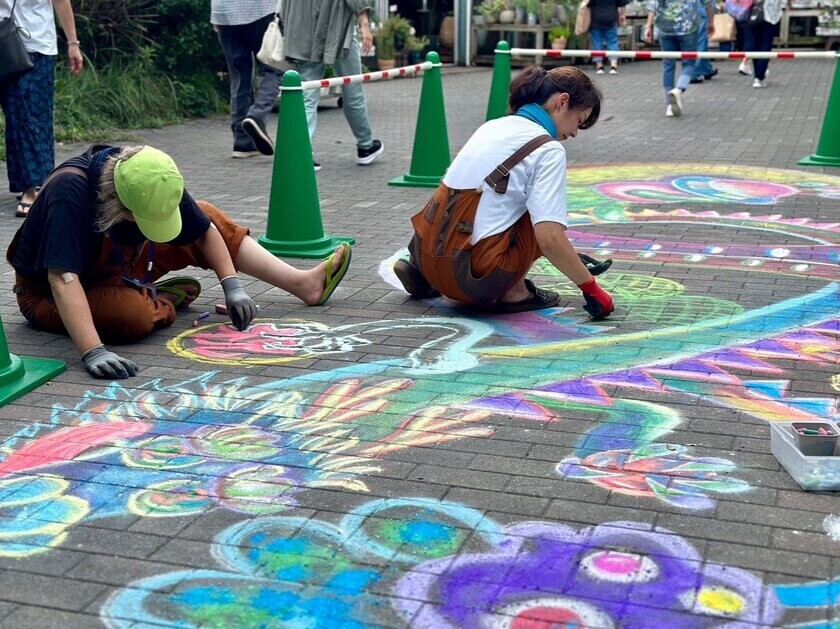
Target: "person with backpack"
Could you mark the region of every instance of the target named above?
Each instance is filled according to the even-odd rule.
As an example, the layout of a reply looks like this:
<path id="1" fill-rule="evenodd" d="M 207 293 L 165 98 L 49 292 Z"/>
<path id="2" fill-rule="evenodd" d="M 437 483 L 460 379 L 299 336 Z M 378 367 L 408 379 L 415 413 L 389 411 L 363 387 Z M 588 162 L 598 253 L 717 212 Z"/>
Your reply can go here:
<path id="1" fill-rule="evenodd" d="M 678 51 L 693 52 L 697 50 L 698 33 L 700 22 L 698 7 L 703 7 L 707 16 L 707 37 L 714 36 L 713 0 L 651 0 L 647 0 L 648 17 L 643 40 L 650 45 L 654 41 L 654 25 L 658 32 L 659 43 L 662 50 L 668 52 Z M 686 91 L 695 73 L 696 58 L 682 59 L 681 75 L 675 85 L 676 59 L 663 59 L 663 83 L 667 117 L 680 117 L 683 112 L 682 94 Z"/>
<path id="2" fill-rule="evenodd" d="M 561 142 L 576 137 L 580 130 L 591 128 L 599 118 L 602 94 L 585 72 L 570 66 L 547 69 L 535 65 L 522 71 L 511 83 L 509 99 L 510 115 L 484 123 L 460 150 L 431 199 L 412 219 L 414 234 L 409 246 L 410 258 L 397 260 L 393 271 L 412 298 L 431 298 L 441 294 L 460 302 L 492 307 L 498 313 L 515 313 L 554 307 L 561 300 L 557 292 L 538 288 L 526 277 L 533 263 L 542 256 L 579 287 L 585 299 L 584 309 L 595 319 L 602 319 L 614 311 L 613 299 L 600 286 L 565 234 L 568 222 L 566 196 L 566 151 Z"/>

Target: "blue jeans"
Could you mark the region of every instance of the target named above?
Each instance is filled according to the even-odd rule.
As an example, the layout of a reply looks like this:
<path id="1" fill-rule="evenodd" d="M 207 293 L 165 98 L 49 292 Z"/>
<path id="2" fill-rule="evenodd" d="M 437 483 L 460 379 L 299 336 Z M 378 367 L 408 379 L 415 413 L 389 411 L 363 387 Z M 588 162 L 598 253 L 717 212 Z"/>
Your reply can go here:
<path id="1" fill-rule="evenodd" d="M 613 26 L 608 28 L 599 28 L 591 27 L 589 30 L 592 50 L 599 50 L 618 51 L 618 33 L 617 26 Z M 598 65 L 603 65 L 604 57 L 592 55 L 592 59 Z M 610 57 L 611 64 L 617 64 L 618 57 Z"/>
<path id="2" fill-rule="evenodd" d="M 218 34 L 229 69 L 230 81 L 230 93 L 231 127 L 234 139 L 234 150 L 255 150 L 253 142 L 248 134 L 241 128 L 241 122 L 246 116 L 254 118 L 264 125 L 268 115 L 277 100 L 283 73 L 257 61 L 256 55 L 260 48 L 265 31 L 274 16 L 270 14 L 258 20 L 244 25 L 218 26 Z M 259 75 L 259 87 L 254 90 L 254 69 L 256 63 Z"/>
<path id="3" fill-rule="evenodd" d="M 754 26 L 746 26 L 744 29 L 744 51 L 771 51 L 774 37 L 779 33 L 779 24 L 771 24 L 762 20 Z M 753 59 L 754 74 L 755 78 L 763 81 L 766 76 L 766 72 L 770 61 L 766 59 Z"/>
<path id="4" fill-rule="evenodd" d="M 696 50 L 699 52 L 704 52 L 708 51 L 708 35 L 707 31 L 708 25 L 708 17 L 705 5 L 698 1 L 698 9 L 700 20 L 700 24 L 697 33 L 697 46 Z M 698 79 L 711 74 L 713 69 L 711 60 L 705 59 L 699 59 L 696 61 L 694 78 Z"/>
<path id="5" fill-rule="evenodd" d="M 342 85 L 343 111 L 346 119 L 356 140 L 357 148 L 366 149 L 370 148 L 374 142 L 369 123 L 363 87 L 361 83 Z M 360 49 L 358 41 L 354 34 L 348 56 L 344 58 L 337 58 L 333 64 L 337 76 L 357 75 L 362 73 Z M 320 89 L 304 91 L 304 101 L 310 138 L 312 141 L 317 125 L 317 109 L 320 98 Z M 324 76 L 324 62 L 298 61 L 298 68 L 302 81 L 321 80 Z"/>
<path id="6" fill-rule="evenodd" d="M 697 31 L 683 35 L 665 35 L 660 33 L 659 42 L 662 51 L 696 51 L 697 43 Z M 663 84 L 665 95 L 665 103 L 668 103 L 668 92 L 675 87 L 675 77 L 676 59 L 663 59 Z M 683 91 L 687 90 L 691 79 L 694 75 L 696 60 L 692 59 L 682 59 L 681 73 L 676 85 Z"/>

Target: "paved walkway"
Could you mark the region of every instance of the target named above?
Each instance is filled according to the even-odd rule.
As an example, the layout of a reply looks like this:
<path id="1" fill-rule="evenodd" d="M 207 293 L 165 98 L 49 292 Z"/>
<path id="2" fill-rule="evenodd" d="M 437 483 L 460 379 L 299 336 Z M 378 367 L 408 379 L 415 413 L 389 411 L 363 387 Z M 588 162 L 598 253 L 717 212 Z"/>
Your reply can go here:
<path id="1" fill-rule="evenodd" d="M 321 111 L 315 149 L 324 169 L 317 175 L 326 232 L 357 238 L 352 268 L 327 308 L 309 308 L 255 280 L 245 286 L 262 308 L 249 334 L 232 333 L 215 313 L 194 329 L 194 316 L 222 301 L 222 291 L 207 273 L 199 272 L 205 291 L 173 327 L 119 351 L 143 367 L 138 378 L 110 383 L 89 379 L 68 339 L 29 330 L 14 303 L 8 266 L 0 276 L 0 311 L 11 351 L 19 355 L 61 357 L 68 371 L 0 411 L 0 627 L 358 627 L 672 627 L 833 626 L 840 565 L 840 504 L 833 493 L 802 490 L 770 454 L 771 423 L 837 418 L 840 305 L 837 265 L 840 227 L 840 170 L 798 169 L 795 161 L 815 150 L 834 67 L 829 62 L 772 62 L 768 88 L 756 91 L 729 61 L 711 83 L 690 87 L 680 119 L 665 119 L 658 62 L 626 63 L 618 76 L 597 77 L 607 96 L 601 123 L 569 143 L 572 234 L 580 249 L 617 260 L 601 283 L 616 296 L 617 313 L 600 324 L 587 320 L 578 290 L 544 264 L 535 267 L 536 282 L 562 291 L 562 307 L 541 313 L 481 317 L 443 301 L 411 302 L 395 287 L 389 264 L 407 242 L 410 218 L 431 192 L 385 185 L 408 170 L 421 81 L 382 82 L 366 87 L 375 134 L 386 143 L 384 158 L 368 168 L 355 165 L 353 136 L 333 102 Z M 220 205 L 259 234 L 265 229 L 272 162 L 268 159 L 232 160 L 226 119 L 213 119 L 137 134 L 176 157 L 192 194 Z M 484 119 L 490 70 L 448 70 L 444 76 L 449 135 L 454 153 Z M 11 195 L 0 196 L 0 238 L 5 248 L 18 224 Z M 840 467 L 823 464 L 803 481 L 840 484 Z M 65 145 L 62 159 L 85 148 Z"/>

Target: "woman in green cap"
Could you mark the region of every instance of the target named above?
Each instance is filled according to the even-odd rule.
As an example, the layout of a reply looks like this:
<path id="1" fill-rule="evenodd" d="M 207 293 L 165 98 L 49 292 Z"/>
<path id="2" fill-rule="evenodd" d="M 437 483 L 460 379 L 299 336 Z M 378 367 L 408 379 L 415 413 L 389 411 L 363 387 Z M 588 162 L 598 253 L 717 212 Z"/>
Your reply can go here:
<path id="1" fill-rule="evenodd" d="M 96 378 L 127 378 L 139 371 L 135 363 L 107 350 L 102 343 L 130 343 L 174 322 L 177 308 L 191 304 L 202 288 L 195 278 L 179 277 L 159 282 L 166 273 L 192 266 L 213 270 L 222 284 L 229 316 L 236 329 L 245 330 L 256 315 L 256 306 L 240 284 L 238 270 L 291 293 L 309 305 L 323 305 L 347 272 L 352 253 L 349 245 L 340 245 L 328 259 L 312 269 L 299 270 L 273 256 L 248 236 L 249 231 L 209 203 L 194 200 L 185 190 L 182 176 L 170 155 L 148 146 L 124 147 L 94 145 L 86 152 L 63 163 L 51 174 L 9 247 L 7 259 L 16 272 L 14 289 L 22 315 L 36 328 L 69 335 L 82 356 L 85 367 Z"/>

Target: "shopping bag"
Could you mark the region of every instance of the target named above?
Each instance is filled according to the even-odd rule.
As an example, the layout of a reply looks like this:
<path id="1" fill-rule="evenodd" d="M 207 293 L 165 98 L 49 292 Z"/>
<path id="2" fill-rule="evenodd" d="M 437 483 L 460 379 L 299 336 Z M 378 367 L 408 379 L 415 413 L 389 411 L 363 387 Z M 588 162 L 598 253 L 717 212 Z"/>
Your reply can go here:
<path id="1" fill-rule="evenodd" d="M 737 28 L 735 18 L 727 13 L 718 13 L 713 16 L 714 29 L 715 31 L 710 40 L 714 42 L 728 42 L 735 41 L 737 37 Z"/>
<path id="2" fill-rule="evenodd" d="M 588 32 L 591 24 L 591 11 L 588 5 L 588 0 L 582 0 L 577 11 L 575 25 L 575 35 L 582 35 Z"/>

